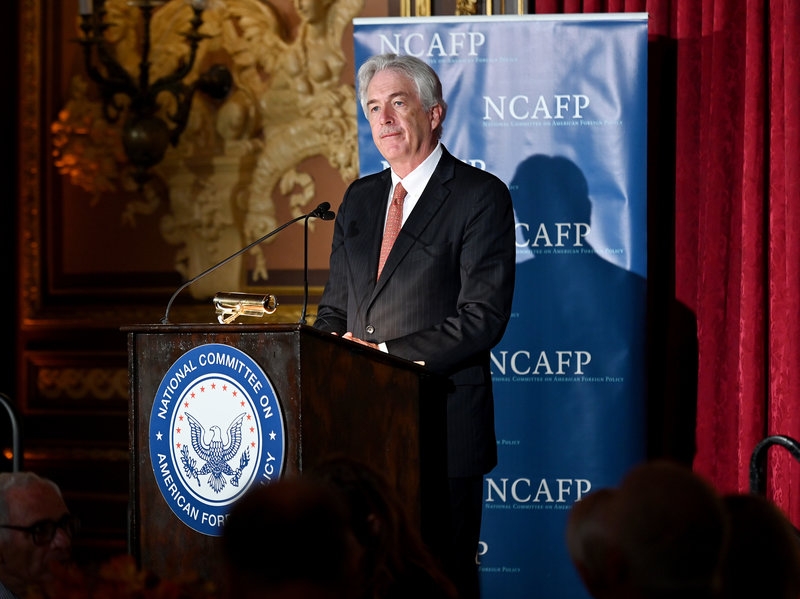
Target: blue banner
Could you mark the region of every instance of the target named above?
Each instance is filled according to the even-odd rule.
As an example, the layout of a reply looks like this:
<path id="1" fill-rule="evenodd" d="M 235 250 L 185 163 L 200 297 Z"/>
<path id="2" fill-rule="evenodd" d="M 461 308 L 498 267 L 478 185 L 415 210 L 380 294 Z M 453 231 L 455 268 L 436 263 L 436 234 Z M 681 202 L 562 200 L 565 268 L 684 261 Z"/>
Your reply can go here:
<path id="1" fill-rule="evenodd" d="M 567 555 L 563 534 L 570 507 L 590 490 L 615 484 L 631 466 L 645 458 L 646 155 L 647 15 L 642 13 L 617 14 L 355 19 L 354 30 L 356 68 L 372 54 L 391 52 L 416 55 L 438 70 L 448 107 L 442 142 L 457 157 L 497 175 L 509 185 L 515 205 L 517 228 L 517 278 L 513 313 L 506 335 L 491 354 L 500 463 L 485 479 L 484 515 L 479 556 L 483 599 L 573 599 L 587 596 Z M 358 121 L 361 175 L 388 167 L 373 145 L 367 119 L 359 112 Z"/>

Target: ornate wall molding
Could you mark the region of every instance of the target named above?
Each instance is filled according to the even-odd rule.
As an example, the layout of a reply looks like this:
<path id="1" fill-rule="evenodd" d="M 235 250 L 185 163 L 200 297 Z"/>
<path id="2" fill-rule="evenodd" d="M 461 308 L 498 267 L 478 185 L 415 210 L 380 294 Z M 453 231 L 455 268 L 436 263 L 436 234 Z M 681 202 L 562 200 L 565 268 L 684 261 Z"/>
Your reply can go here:
<path id="1" fill-rule="evenodd" d="M 290 23 L 271 4 L 258 0 L 231 0 L 208 4 L 201 32 L 209 36 L 201 45 L 189 83 L 213 63 L 224 62 L 233 75 L 234 89 L 222 103 L 196 93 L 188 125 L 176 147 L 169 149 L 165 160 L 154 169 L 159 178 L 127 202 L 121 218 L 130 225 L 167 207 L 167 213 L 159 216 L 162 239 L 175 246 L 174 269 L 187 280 L 278 226 L 283 212 L 298 217 L 318 204 L 315 173 L 304 170 L 304 161 L 320 155 L 348 183 L 358 175 L 355 86 L 340 82 L 346 58 L 342 49 L 343 35 L 352 18 L 363 8 L 363 0 L 325 0 L 294 2 L 300 23 L 290 35 Z M 62 176 L 94 197 L 134 189 L 122 151 L 118 126 L 104 121 L 100 102 L 85 74 L 75 73 L 70 82 L 69 95 L 53 125 L 54 165 Z M 191 12 L 185 0 L 171 0 L 153 13 L 152 79 L 172 71 L 186 51 L 180 24 L 188 24 Z M 106 0 L 109 26 L 106 38 L 118 61 L 131 73 L 138 72 L 139 48 L 138 12 L 125 0 Z M 242 265 L 248 270 L 245 277 L 235 268 L 217 271 L 188 289 L 195 298 L 208 298 L 221 289 L 236 290 L 244 279 L 255 285 L 271 282 L 264 247 L 257 247 Z M 162 117 L 172 108 L 165 102 Z"/>
<path id="2" fill-rule="evenodd" d="M 30 321 L 41 304 L 41 279 L 42 267 L 40 222 L 42 211 L 41 195 L 42 189 L 40 166 L 41 116 L 41 59 L 42 8 L 39 0 L 22 0 L 20 8 L 20 49 L 19 88 L 20 92 L 19 113 L 20 130 L 19 143 L 18 214 L 19 224 L 19 308 L 22 321 Z"/>

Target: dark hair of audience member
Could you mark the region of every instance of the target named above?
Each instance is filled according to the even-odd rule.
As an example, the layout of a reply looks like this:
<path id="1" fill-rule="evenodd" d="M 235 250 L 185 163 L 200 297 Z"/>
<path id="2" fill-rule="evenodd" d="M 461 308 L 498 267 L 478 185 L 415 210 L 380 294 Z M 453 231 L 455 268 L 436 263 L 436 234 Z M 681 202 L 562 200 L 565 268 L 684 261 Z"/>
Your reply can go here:
<path id="1" fill-rule="evenodd" d="M 615 533 L 629 573 L 631 585 L 645 597 L 680 597 L 681 599 L 715 597 L 720 587 L 721 556 L 727 542 L 728 524 L 721 497 L 709 482 L 686 466 L 663 460 L 656 460 L 635 467 L 624 477 L 613 503 Z"/>
<path id="2" fill-rule="evenodd" d="M 729 517 L 730 527 L 729 545 L 723 563 L 723 599 L 750 599 L 758 597 L 773 599 L 797 599 L 800 595 L 800 541 L 796 529 L 782 511 L 768 499 L 759 495 L 731 494 L 722 497 Z"/>
<path id="3" fill-rule="evenodd" d="M 329 483 L 343 494 L 349 507 L 349 516 L 352 530 L 363 549 L 362 568 L 365 584 L 361 597 L 365 599 L 398 599 L 418 596 L 428 598 L 451 599 L 457 597 L 456 588 L 443 572 L 439 563 L 425 544 L 419 531 L 386 478 L 373 468 L 361 462 L 341 456 L 333 456 L 311 469 L 310 475 Z"/>
<path id="4" fill-rule="evenodd" d="M 353 597 L 352 585 L 356 582 L 357 545 L 349 528 L 346 507 L 337 493 L 326 485 L 298 476 L 288 476 L 265 485 L 255 486 L 232 506 L 223 529 L 222 548 L 226 571 L 226 587 L 230 597 L 240 599 L 251 597 L 278 599 L 341 599 Z"/>
<path id="5" fill-rule="evenodd" d="M 728 523 L 721 497 L 710 483 L 687 467 L 670 461 L 655 460 L 637 465 L 628 472 L 617 487 L 596 490 L 574 505 L 568 517 L 566 532 L 567 550 L 586 588 L 595 599 L 717 599 L 721 584 L 721 559 L 727 543 Z"/>
<path id="6" fill-rule="evenodd" d="M 566 528 L 566 546 L 571 560 L 577 571 L 582 582 L 592 597 L 603 597 L 614 578 L 614 569 L 619 562 L 618 549 L 613 538 L 612 526 L 609 520 L 609 509 L 617 490 L 610 488 L 601 488 L 587 494 L 573 505 L 569 512 Z"/>

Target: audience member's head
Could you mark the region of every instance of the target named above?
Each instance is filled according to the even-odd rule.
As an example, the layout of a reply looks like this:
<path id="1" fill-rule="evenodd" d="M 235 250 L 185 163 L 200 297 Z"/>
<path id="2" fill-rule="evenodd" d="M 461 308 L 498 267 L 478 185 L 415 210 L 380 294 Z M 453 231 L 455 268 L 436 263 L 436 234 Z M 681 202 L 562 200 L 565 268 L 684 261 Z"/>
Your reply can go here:
<path id="1" fill-rule="evenodd" d="M 350 525 L 363 551 L 360 567 L 364 584 L 360 596 L 375 599 L 399 598 L 417 595 L 439 599 L 456 597 L 455 587 L 443 573 L 439 564 L 423 541 L 417 524 L 413 523 L 397 494 L 382 474 L 364 463 L 343 456 L 334 456 L 317 465 L 309 471 L 309 475 L 330 485 L 342 494 L 348 506 Z"/>
<path id="2" fill-rule="evenodd" d="M 572 507 L 568 516 L 566 531 L 566 546 L 571 559 L 584 585 L 593 597 L 603 597 L 605 590 L 615 578 L 613 571 L 619 562 L 618 549 L 612 534 L 613 528 L 610 521 L 610 504 L 617 491 L 610 488 L 602 488 L 586 495 Z"/>
<path id="3" fill-rule="evenodd" d="M 357 545 L 350 531 L 346 508 L 340 496 L 329 486 L 303 477 L 289 476 L 267 484 L 254 487 L 232 506 L 223 530 L 222 545 L 229 597 L 245 599 L 257 597 L 267 599 L 342 599 L 354 596 L 351 587 L 355 578 Z"/>
<path id="4" fill-rule="evenodd" d="M 686 467 L 665 461 L 653 461 L 635 467 L 625 477 L 617 489 L 596 496 L 593 502 L 583 506 L 575 505 L 576 514 L 571 514 L 571 551 L 580 574 L 588 578 L 587 588 L 596 598 L 678 599 L 707 599 L 715 597 L 720 587 L 721 556 L 726 544 L 728 524 L 721 498 L 709 483 Z M 579 543 L 575 543 L 581 536 L 586 537 Z"/>
<path id="5" fill-rule="evenodd" d="M 687 467 L 664 461 L 654 461 L 634 468 L 624 479 L 620 487 L 614 510 L 620 549 L 629 567 L 629 574 L 634 587 L 644 590 L 644 597 L 712 597 L 718 591 L 720 583 L 720 562 L 727 535 L 727 521 L 721 498 L 710 484 Z"/>
<path id="6" fill-rule="evenodd" d="M 63 566 L 71 559 L 72 539 L 75 523 L 66 506 L 59 488 L 55 483 L 30 472 L 0 473 L 0 584 L 16 596 L 23 597 L 32 592 L 38 593 L 55 583 L 55 577 L 64 571 Z M 0 588 L 0 596 L 4 596 Z"/>
<path id="7" fill-rule="evenodd" d="M 755 597 L 768 597 L 772 599 L 797 599 L 800 595 L 800 540 L 794 527 L 782 511 L 765 497 L 758 495 L 732 494 L 722 497 L 730 520 L 730 537 L 728 549 L 723 564 L 723 599 L 751 599 Z"/>

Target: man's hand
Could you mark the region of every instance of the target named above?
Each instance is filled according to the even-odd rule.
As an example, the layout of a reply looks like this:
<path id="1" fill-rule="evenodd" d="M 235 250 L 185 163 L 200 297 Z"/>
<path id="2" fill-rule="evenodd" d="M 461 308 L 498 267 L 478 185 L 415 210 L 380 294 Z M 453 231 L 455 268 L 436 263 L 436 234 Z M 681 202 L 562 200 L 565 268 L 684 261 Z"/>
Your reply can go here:
<path id="1" fill-rule="evenodd" d="M 341 337 L 344 339 L 348 339 L 357 343 L 370 347 L 374 349 L 379 349 L 378 345 L 374 343 L 368 342 L 353 336 L 352 332 L 347 332 Z"/>

